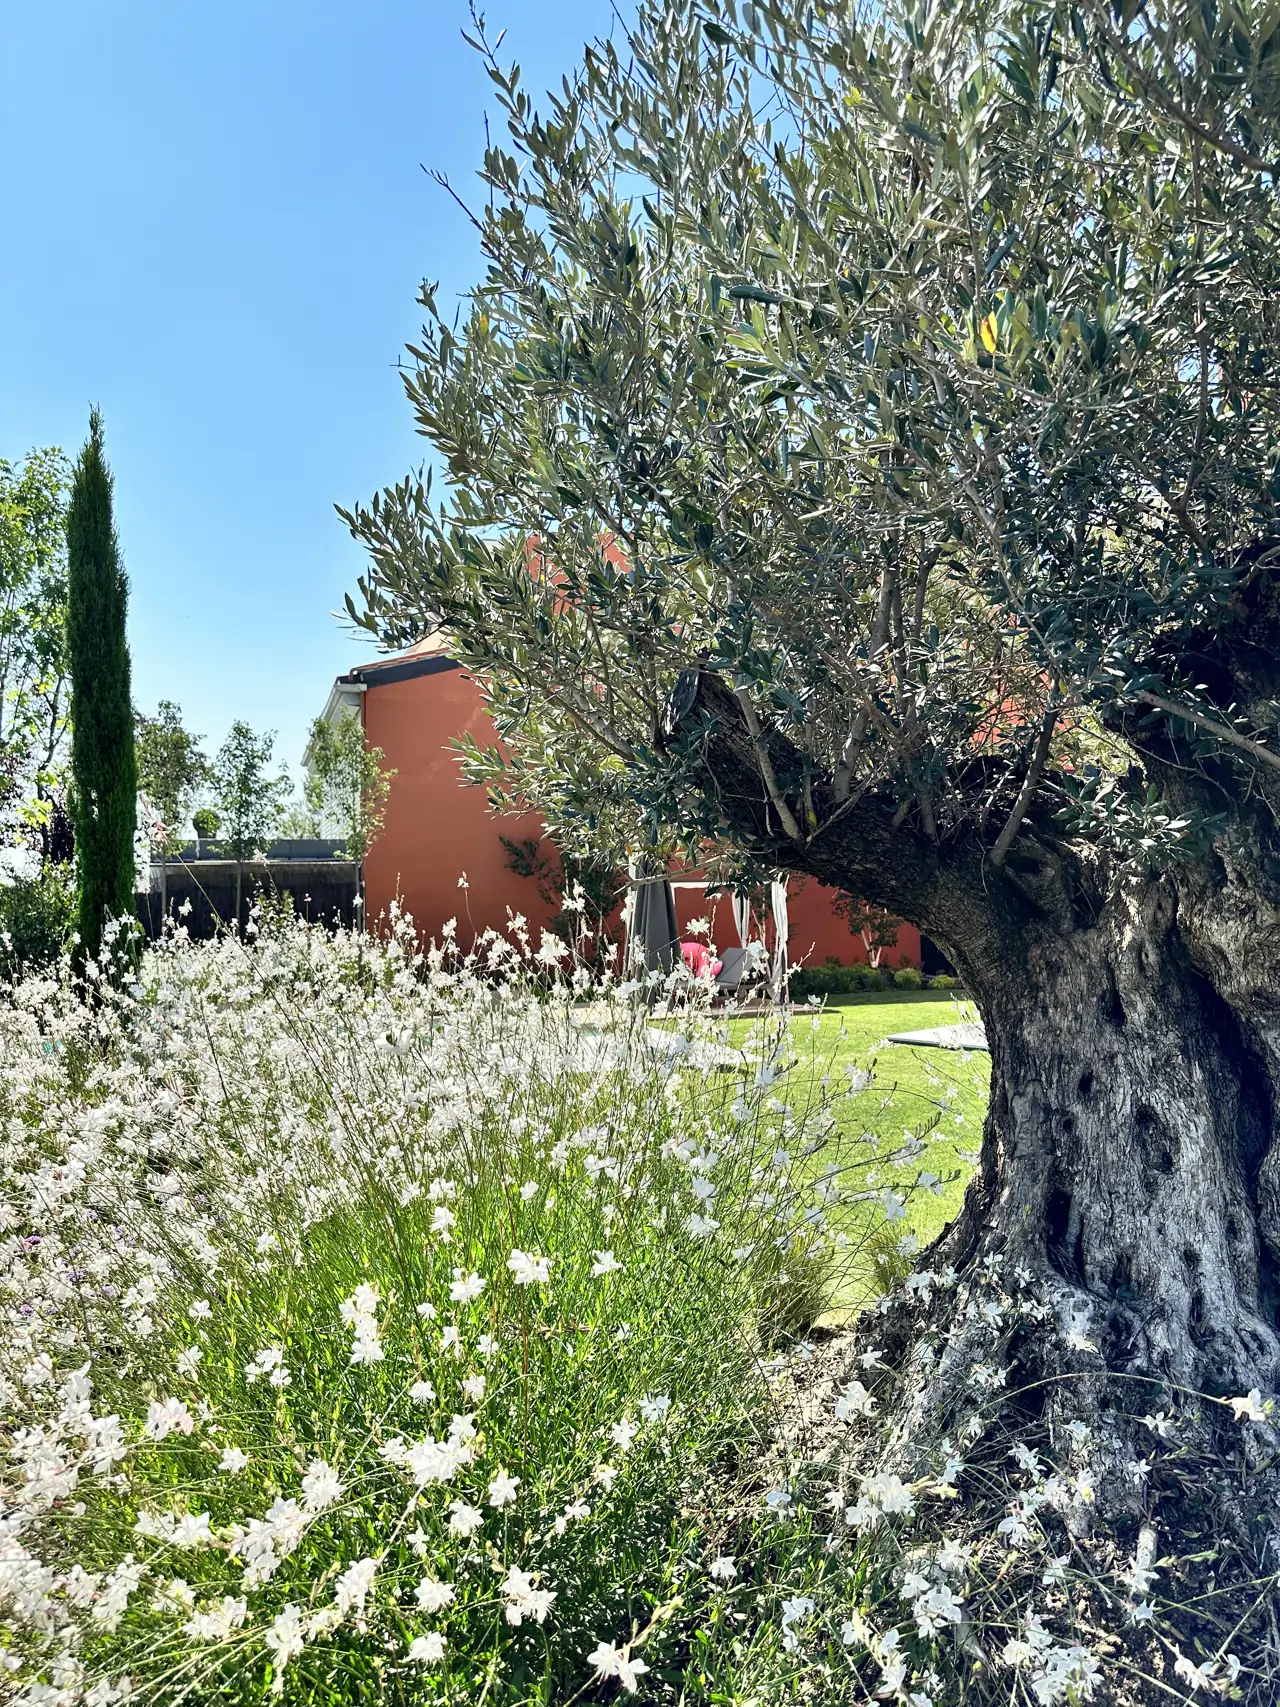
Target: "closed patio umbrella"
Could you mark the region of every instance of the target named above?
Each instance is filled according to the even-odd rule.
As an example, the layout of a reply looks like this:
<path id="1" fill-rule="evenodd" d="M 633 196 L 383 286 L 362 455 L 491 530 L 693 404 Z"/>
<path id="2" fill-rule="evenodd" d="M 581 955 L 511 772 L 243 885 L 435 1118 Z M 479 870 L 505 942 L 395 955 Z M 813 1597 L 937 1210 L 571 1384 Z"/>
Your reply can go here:
<path id="1" fill-rule="evenodd" d="M 635 880 L 630 909 L 629 963 L 633 972 L 661 972 L 665 977 L 679 962 L 681 953 L 673 890 L 670 881 L 665 878 Z"/>

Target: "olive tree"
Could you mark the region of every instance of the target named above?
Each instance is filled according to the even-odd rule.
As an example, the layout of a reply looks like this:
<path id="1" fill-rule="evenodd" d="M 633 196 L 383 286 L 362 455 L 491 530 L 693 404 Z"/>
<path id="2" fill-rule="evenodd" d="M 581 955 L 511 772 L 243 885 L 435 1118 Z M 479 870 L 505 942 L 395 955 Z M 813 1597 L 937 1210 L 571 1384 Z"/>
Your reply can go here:
<path id="1" fill-rule="evenodd" d="M 1075 1370 L 1071 1404 L 1148 1408 L 1152 1383 L 1212 1396 L 1274 1391 L 1280 1378 L 1280 832 L 1280 225 L 1280 34 L 1274 9 L 1155 0 L 1148 7 L 985 0 L 969 7 L 677 0 L 643 9 L 630 41 L 597 46 L 540 112 L 480 35 L 509 133 L 488 149 L 475 216 L 488 268 L 456 320 L 429 291 L 406 391 L 442 481 L 412 475 L 346 517 L 371 556 L 353 613 L 390 644 L 443 626 L 456 656 L 481 673 L 512 758 L 473 753 L 474 766 L 584 842 L 617 822 L 731 850 L 740 876 L 781 868 L 809 875 L 919 925 L 953 960 L 984 1016 L 992 1053 L 991 1112 L 963 1212 L 931 1259 L 966 1276 L 993 1254 L 1035 1276 L 1051 1308 L 1018 1355 L 1028 1382 Z M 946 1425 L 958 1384 L 984 1349 L 968 1327 L 915 1375 L 903 1440 Z"/>

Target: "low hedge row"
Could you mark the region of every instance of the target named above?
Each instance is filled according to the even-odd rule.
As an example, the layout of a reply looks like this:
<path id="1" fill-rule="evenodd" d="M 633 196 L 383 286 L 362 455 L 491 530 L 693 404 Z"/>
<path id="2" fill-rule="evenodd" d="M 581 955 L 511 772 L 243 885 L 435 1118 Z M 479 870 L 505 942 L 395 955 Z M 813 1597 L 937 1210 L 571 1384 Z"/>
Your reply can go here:
<path id="1" fill-rule="evenodd" d="M 803 1002 L 814 996 L 820 997 L 897 989 L 956 989 L 960 986 L 956 978 L 945 975 L 926 977 L 915 966 L 905 965 L 895 969 L 887 967 L 873 967 L 865 963 L 846 965 L 830 962 L 817 966 L 805 966 L 790 972 L 789 989 L 792 1002 Z"/>

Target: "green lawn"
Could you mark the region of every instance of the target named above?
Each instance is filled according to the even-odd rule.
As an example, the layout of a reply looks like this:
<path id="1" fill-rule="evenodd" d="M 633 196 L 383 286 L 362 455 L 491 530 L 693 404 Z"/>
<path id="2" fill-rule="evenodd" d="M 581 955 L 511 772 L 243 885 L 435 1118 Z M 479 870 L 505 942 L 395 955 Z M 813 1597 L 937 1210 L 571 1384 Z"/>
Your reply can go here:
<path id="1" fill-rule="evenodd" d="M 800 1058 L 795 1074 L 840 1075 L 849 1067 L 860 1067 L 874 1074 L 873 1088 L 843 1107 L 841 1123 L 851 1164 L 863 1161 L 871 1148 L 864 1135 L 876 1136 L 875 1158 L 867 1185 L 904 1190 L 927 1172 L 943 1181 L 939 1190 L 916 1189 L 908 1198 L 905 1217 L 896 1224 L 926 1245 L 956 1213 L 977 1154 L 987 1102 L 989 1059 L 985 1052 L 968 1053 L 887 1043 L 889 1032 L 920 1030 L 977 1018 L 972 1004 L 957 1000 L 952 992 L 890 991 L 830 999 L 819 1016 L 797 1013 L 792 1022 L 793 1043 Z M 870 1256 L 862 1257 L 841 1284 L 833 1313 L 846 1314 L 865 1299 L 871 1283 Z M 909 1133 L 921 1139 L 927 1148 L 915 1158 L 894 1160 Z M 846 1211 L 848 1229 L 857 1244 L 866 1224 L 865 1211 Z M 819 1155 L 814 1166 L 826 1166 L 830 1158 Z M 750 1021 L 734 1022 L 745 1030 Z"/>

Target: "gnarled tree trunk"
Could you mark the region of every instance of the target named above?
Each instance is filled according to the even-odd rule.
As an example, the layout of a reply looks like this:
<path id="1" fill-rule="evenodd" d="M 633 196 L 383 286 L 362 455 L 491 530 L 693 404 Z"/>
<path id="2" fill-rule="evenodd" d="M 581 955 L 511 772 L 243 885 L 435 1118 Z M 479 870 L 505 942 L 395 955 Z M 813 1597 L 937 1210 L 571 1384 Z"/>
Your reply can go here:
<path id="1" fill-rule="evenodd" d="M 1137 1413 L 1147 1410 L 1157 1391 L 1230 1397 L 1280 1386 L 1280 1153 L 1276 1108 L 1280 1079 L 1280 866 L 1240 826 L 1201 859 L 1160 871 L 1118 874 L 1064 845 L 1051 820 L 1032 818 L 1001 866 L 976 831 L 938 838 L 869 792 L 800 844 L 782 834 L 761 781 L 760 755 L 723 685 L 703 674 L 683 724 L 688 753 L 705 766 L 742 841 L 789 867 L 889 908 L 923 929 L 947 951 L 980 1009 L 991 1045 L 991 1097 L 980 1161 L 960 1216 L 927 1260 L 965 1275 L 992 1254 L 1029 1275 L 1051 1307 L 1039 1352 L 1025 1347 L 1025 1368 L 1093 1376 L 1093 1403 L 1125 1410 L 1117 1391 L 1128 1382 Z M 903 1439 L 921 1441 L 954 1425 L 951 1401 L 980 1352 L 962 1333 L 914 1384 L 915 1396 L 904 1408 Z M 794 755 L 772 735 L 771 769 L 784 778 Z"/>
<path id="2" fill-rule="evenodd" d="M 947 942 L 984 1014 L 992 1049 L 991 1101 L 981 1161 L 961 1221 L 945 1242 L 957 1266 L 994 1247 L 1041 1278 L 1071 1336 L 1092 1342 L 1110 1372 L 1149 1375 L 1191 1391 L 1222 1395 L 1273 1390 L 1280 1381 L 1280 1223 L 1276 1218 L 1275 1063 L 1255 1019 L 1232 1003 L 1231 978 L 1215 983 L 1215 969 L 1184 934 L 1178 883 L 1169 875 L 1133 883 L 1110 900 L 1097 921 L 1065 933 L 1042 926 L 1024 928 L 1018 948 L 997 967 L 975 962 L 961 939 Z"/>

